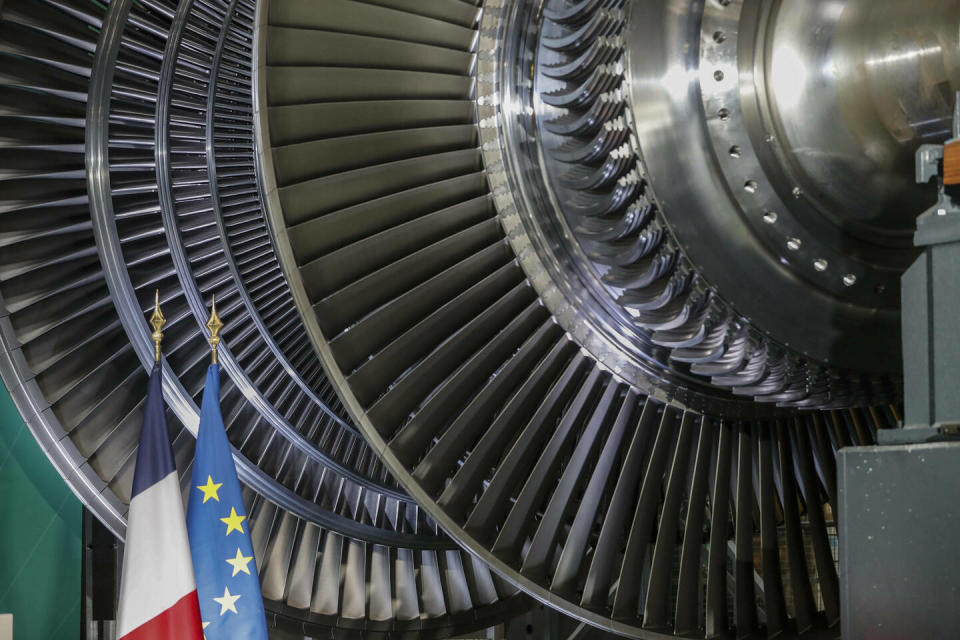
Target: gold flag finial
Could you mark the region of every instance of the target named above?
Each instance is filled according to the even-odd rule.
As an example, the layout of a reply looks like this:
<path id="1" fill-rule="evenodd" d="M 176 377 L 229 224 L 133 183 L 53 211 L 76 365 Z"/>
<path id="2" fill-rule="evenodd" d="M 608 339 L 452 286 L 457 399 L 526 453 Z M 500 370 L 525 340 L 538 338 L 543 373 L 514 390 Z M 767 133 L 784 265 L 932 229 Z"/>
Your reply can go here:
<path id="1" fill-rule="evenodd" d="M 217 357 L 217 349 L 221 340 L 219 333 L 224 325 L 217 314 L 216 309 L 216 305 L 215 294 L 213 294 L 210 317 L 206 325 L 211 334 L 207 341 L 211 344 L 212 354 L 212 363 L 215 364 L 218 362 Z"/>
<path id="2" fill-rule="evenodd" d="M 161 329 L 165 325 L 166 320 L 162 313 L 159 303 L 159 288 L 155 292 L 155 304 L 153 313 L 150 319 L 150 324 L 153 329 L 152 338 L 155 345 L 155 362 L 159 363 L 161 359 L 161 343 L 163 336 Z"/>

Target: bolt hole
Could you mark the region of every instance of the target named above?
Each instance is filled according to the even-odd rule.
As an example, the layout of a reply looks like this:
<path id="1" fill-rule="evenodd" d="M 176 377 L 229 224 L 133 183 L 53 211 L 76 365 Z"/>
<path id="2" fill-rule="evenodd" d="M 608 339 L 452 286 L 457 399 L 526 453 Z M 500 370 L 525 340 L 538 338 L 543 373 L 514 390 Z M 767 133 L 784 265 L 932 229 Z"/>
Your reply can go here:
<path id="1" fill-rule="evenodd" d="M 771 225 L 776 223 L 778 218 L 778 214 L 773 211 L 767 211 L 763 217 L 763 221 L 767 224 L 771 224 Z"/>
<path id="2" fill-rule="evenodd" d="M 734 158 L 741 158 L 741 148 L 737 145 L 733 145 L 729 150 L 729 155 Z"/>
<path id="3" fill-rule="evenodd" d="M 843 282 L 845 286 L 850 287 L 854 286 L 857 281 L 856 275 L 852 274 L 848 274 L 843 278 Z"/>
<path id="4" fill-rule="evenodd" d="M 730 5 L 732 1 L 733 0 L 717 0 L 717 4 L 722 7 L 726 7 Z"/>
<path id="5" fill-rule="evenodd" d="M 723 43 L 726 39 L 726 34 L 722 31 L 717 30 L 713 35 L 713 40 L 718 44 Z"/>
<path id="6" fill-rule="evenodd" d="M 751 194 L 755 194 L 758 190 L 758 185 L 756 181 L 752 180 L 748 180 L 744 185 L 744 189 Z"/>
<path id="7" fill-rule="evenodd" d="M 718 116 L 721 121 L 727 121 L 730 117 L 730 113 L 729 109 L 725 108 L 721 108 L 718 112 Z"/>
<path id="8" fill-rule="evenodd" d="M 714 79 L 718 82 L 719 82 L 723 81 L 724 77 L 724 72 L 721 70 L 716 70 L 713 75 Z"/>
<path id="9" fill-rule="evenodd" d="M 798 238 L 790 238 L 787 242 L 788 249 L 792 251 L 796 251 L 800 249 L 802 245 L 802 241 Z"/>
<path id="10" fill-rule="evenodd" d="M 828 261 L 822 258 L 814 261 L 814 267 L 816 271 L 820 272 L 824 272 L 828 267 Z"/>
<path id="11" fill-rule="evenodd" d="M 886 290 L 886 286 L 883 284 L 881 284 L 876 286 L 874 290 L 876 294 L 883 294 Z"/>

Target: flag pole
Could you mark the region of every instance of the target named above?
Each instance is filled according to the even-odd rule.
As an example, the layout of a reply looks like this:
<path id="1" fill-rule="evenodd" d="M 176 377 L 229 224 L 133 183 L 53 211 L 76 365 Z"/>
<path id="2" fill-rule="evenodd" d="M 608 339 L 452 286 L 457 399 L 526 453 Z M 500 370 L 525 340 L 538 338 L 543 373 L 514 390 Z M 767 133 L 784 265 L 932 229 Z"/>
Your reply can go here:
<path id="1" fill-rule="evenodd" d="M 159 289 L 155 289 L 155 304 L 153 313 L 150 319 L 150 324 L 153 329 L 152 337 L 155 347 L 155 363 L 161 362 L 161 342 L 163 337 L 162 328 L 166 322 L 159 305 Z"/>
<path id="2" fill-rule="evenodd" d="M 192 484 L 188 508 L 187 525 L 202 620 L 208 638 L 241 638 L 245 640 L 268 640 L 265 613 L 248 518 L 230 444 L 224 425 L 220 403 L 220 376 L 217 353 L 224 324 L 218 316 L 214 296 L 207 323 L 212 362 L 207 370 L 192 468 Z"/>
<path id="3" fill-rule="evenodd" d="M 213 294 L 211 309 L 211 314 L 206 325 L 211 334 L 208 340 L 211 347 L 212 364 L 218 364 L 218 353 L 217 349 L 221 339 L 219 333 L 224 325 L 216 311 L 216 303 L 215 294 Z"/>
<path id="4" fill-rule="evenodd" d="M 161 342 L 163 337 L 162 329 L 166 321 L 159 304 L 159 290 L 155 290 L 154 311 L 149 319 L 155 350 L 155 365 L 150 375 L 143 407 L 143 417 L 129 502 L 124 556 L 115 635 L 120 640 L 135 640 L 139 638 L 203 640 L 203 630 L 187 530 L 184 519 L 180 484 L 166 421 L 163 395 Z"/>

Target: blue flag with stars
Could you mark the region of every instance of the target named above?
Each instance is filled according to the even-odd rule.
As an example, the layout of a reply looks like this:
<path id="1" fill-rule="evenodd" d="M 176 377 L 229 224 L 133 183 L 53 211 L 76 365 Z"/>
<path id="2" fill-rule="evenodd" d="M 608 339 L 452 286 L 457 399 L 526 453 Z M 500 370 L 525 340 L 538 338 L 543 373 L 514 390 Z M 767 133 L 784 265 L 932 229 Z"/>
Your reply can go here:
<path id="1" fill-rule="evenodd" d="M 205 636 L 207 640 L 268 640 L 265 614 L 245 509 L 230 445 L 225 432 L 220 407 L 219 365 L 212 363 L 207 372 L 188 504 L 187 525 Z"/>

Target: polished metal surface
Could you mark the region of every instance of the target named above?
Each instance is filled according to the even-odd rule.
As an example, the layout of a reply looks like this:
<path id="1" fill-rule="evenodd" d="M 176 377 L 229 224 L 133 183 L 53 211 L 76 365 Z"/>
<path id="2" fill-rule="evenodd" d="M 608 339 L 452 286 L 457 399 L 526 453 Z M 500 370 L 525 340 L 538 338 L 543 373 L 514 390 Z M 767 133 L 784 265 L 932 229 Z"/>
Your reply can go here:
<path id="1" fill-rule="evenodd" d="M 958 3 L 946 1 L 912 7 L 886 2 L 705 2 L 702 9 L 641 3 L 630 23 L 633 48 L 629 48 L 632 104 L 637 120 L 638 143 L 666 220 L 690 261 L 744 318 L 792 350 L 843 370 L 896 372 L 898 368 L 898 277 L 915 254 L 909 242 L 910 211 L 922 210 L 928 198 L 911 183 L 912 153 L 921 142 L 946 135 L 952 97 L 950 71 L 957 49 L 949 43 Z M 678 126 L 679 122 L 703 122 L 697 126 Z"/>
<path id="2" fill-rule="evenodd" d="M 755 206 L 767 196 L 756 174 L 737 175 L 754 155 L 751 147 L 722 140 L 722 157 L 711 153 L 714 125 L 735 136 L 739 96 L 711 115 L 709 91 L 731 73 L 712 68 L 706 85 L 698 72 L 678 72 L 678 65 L 695 70 L 705 55 L 696 45 L 713 12 L 722 12 L 738 28 L 745 5 L 709 3 L 699 10 L 662 3 L 594 3 L 572 18 L 548 5 L 540 22 L 531 3 L 520 4 L 510 25 L 499 37 L 503 70 L 491 94 L 483 123 L 497 127 L 485 147 L 494 185 L 505 193 L 496 203 L 526 272 L 560 323 L 604 365 L 635 386 L 660 398 L 664 388 L 671 399 L 695 409 L 733 417 L 770 414 L 771 406 L 821 408 L 883 403 L 899 394 L 893 365 L 897 357 L 894 309 L 861 308 L 802 280 L 784 257 L 770 251 L 752 231 L 742 206 Z M 790 210 L 759 207 L 755 213 L 760 232 L 790 227 Z M 839 261 L 811 258 L 810 272 L 822 275 Z M 715 38 L 731 48 L 729 59 L 736 63 L 737 40 L 726 32 Z M 858 277 L 847 271 L 836 285 L 847 294 Z M 782 239 L 782 254 L 788 254 L 796 236 Z M 717 156 L 734 163 L 732 168 L 715 164 Z M 764 307 L 756 318 L 742 308 Z M 710 26 L 710 43 L 721 29 Z M 843 363 L 830 354 L 831 349 L 841 352 Z M 812 249 L 810 240 L 797 256 Z M 775 294 L 779 304 L 765 304 Z M 536 251 L 521 251 L 528 242 Z"/>
<path id="3" fill-rule="evenodd" d="M 911 182 L 913 152 L 920 143 L 946 135 L 952 102 L 949 72 L 957 47 L 949 45 L 949 19 L 956 21 L 956 2 L 928 2 L 921 8 L 883 2 L 707 4 L 703 15 L 700 82 L 713 150 L 729 191 L 735 195 L 742 219 L 791 273 L 830 296 L 820 304 L 834 330 L 835 351 L 842 351 L 849 367 L 894 370 L 896 363 L 890 361 L 897 329 L 889 311 L 898 307 L 898 276 L 915 255 L 910 243 L 911 211 L 922 210 L 929 198 Z M 825 345 L 808 353 L 842 365 Z M 843 306 L 860 307 L 860 316 L 847 316 Z M 804 344 L 802 337 L 789 339 L 796 347 Z M 709 74 L 723 73 L 722 82 Z M 745 261 L 743 270 L 756 267 Z"/>
<path id="4" fill-rule="evenodd" d="M 923 196 L 910 184 L 910 155 L 923 136 L 942 136 L 949 105 L 935 95 L 950 92 L 947 71 L 955 48 L 929 49 L 922 74 L 892 73 L 896 81 L 883 80 L 879 68 L 861 78 L 845 68 L 873 68 L 892 58 L 913 59 L 926 41 L 949 39 L 943 33 L 956 2 L 933 3 L 903 20 L 894 3 L 596 2 L 570 19 L 547 3 L 543 20 L 529 17 L 504 44 L 508 70 L 498 91 L 510 106 L 501 122 L 510 193 L 527 225 L 521 243 L 531 238 L 554 286 L 562 289 L 572 317 L 552 306 L 559 319 L 598 359 L 633 383 L 649 390 L 649 378 L 666 379 L 680 400 L 718 413 L 759 409 L 723 406 L 731 401 L 700 387 L 688 372 L 761 402 L 783 406 L 826 407 L 876 403 L 899 397 L 898 277 L 914 255 L 903 213 L 896 222 L 877 208 L 922 210 Z M 916 122 L 916 134 L 892 134 L 894 116 L 888 115 L 886 128 L 868 124 L 895 111 Z M 905 104 L 895 110 L 890 106 L 898 94 Z"/>
<path id="5" fill-rule="evenodd" d="M 780 140 L 787 172 L 824 214 L 837 219 L 852 235 L 869 237 L 889 235 L 886 244 L 903 248 L 914 227 L 914 211 L 933 202 L 930 190 L 912 180 L 914 152 L 921 143 L 949 138 L 955 90 L 960 86 L 960 35 L 955 27 L 960 19 L 960 3 L 946 1 L 906 4 L 901 2 L 852 0 L 842 3 L 826 1 L 781 4 L 767 20 L 766 33 L 758 42 L 768 54 L 754 62 L 766 70 L 765 92 L 772 128 Z"/>

